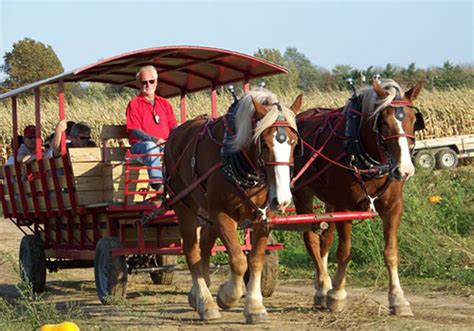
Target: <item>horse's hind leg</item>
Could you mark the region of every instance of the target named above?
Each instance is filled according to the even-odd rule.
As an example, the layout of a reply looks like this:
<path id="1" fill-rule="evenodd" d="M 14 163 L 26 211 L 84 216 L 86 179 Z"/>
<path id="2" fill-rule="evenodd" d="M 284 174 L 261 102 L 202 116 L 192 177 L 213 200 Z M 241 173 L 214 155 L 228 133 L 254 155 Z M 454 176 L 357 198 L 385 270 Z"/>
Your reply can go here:
<path id="1" fill-rule="evenodd" d="M 331 288 L 331 279 L 328 273 L 327 264 L 328 250 L 332 242 L 335 228 L 334 224 L 330 224 L 328 229 L 324 231 L 321 235 L 315 232 L 304 232 L 303 237 L 306 249 L 312 260 L 315 266 L 316 271 L 315 282 L 315 289 L 316 291 L 313 300 L 314 306 L 318 308 L 327 308 L 326 301 L 327 293 Z M 304 214 L 313 213 L 313 195 L 309 193 L 299 195 L 295 200 L 296 209 L 298 214 Z"/>
<path id="2" fill-rule="evenodd" d="M 217 233 L 215 227 L 210 224 L 211 223 L 206 222 L 205 224 L 201 226 L 200 240 L 200 244 L 202 259 L 202 269 L 203 275 L 206 281 L 207 286 L 209 287 L 211 283 L 210 276 L 210 258 L 215 242 L 217 238 Z"/>
<path id="3" fill-rule="evenodd" d="M 216 319 L 221 317 L 217 306 L 213 299 L 202 273 L 201 262 L 201 254 L 199 246 L 199 242 L 197 232 L 197 227 L 196 216 L 186 208 L 175 207 L 175 211 L 178 217 L 179 221 L 180 232 L 183 239 L 183 247 L 189 269 L 191 273 L 193 283 L 190 297 L 190 303 L 192 307 L 196 309 L 201 320 L 209 320 Z M 192 301 L 194 296 L 195 299 L 194 306 Z"/>
<path id="4" fill-rule="evenodd" d="M 336 255 L 337 263 L 337 268 L 336 273 L 333 279 L 332 289 L 328 291 L 327 298 L 327 307 L 332 311 L 341 311 L 345 308 L 347 294 L 345 288 L 345 275 L 346 269 L 351 257 L 351 239 L 352 225 L 351 221 L 346 221 L 344 222 L 340 222 L 336 225 L 338 232 L 338 246 Z"/>
<path id="5" fill-rule="evenodd" d="M 398 248 L 397 233 L 400 221 L 402 210 L 402 202 L 401 197 L 398 202 L 391 205 L 390 210 L 386 210 L 379 213 L 383 221 L 383 229 L 385 242 L 384 255 L 385 264 L 389 274 L 389 291 L 388 296 L 390 313 L 399 316 L 414 316 L 409 302 L 405 298 L 403 291 L 400 284 L 398 273 Z"/>

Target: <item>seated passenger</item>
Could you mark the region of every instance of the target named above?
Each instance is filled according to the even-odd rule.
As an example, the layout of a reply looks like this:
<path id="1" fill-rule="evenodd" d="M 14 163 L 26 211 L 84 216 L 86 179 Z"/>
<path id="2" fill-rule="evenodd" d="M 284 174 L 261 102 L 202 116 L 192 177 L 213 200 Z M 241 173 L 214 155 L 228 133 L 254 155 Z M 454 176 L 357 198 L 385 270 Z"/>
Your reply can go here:
<path id="1" fill-rule="evenodd" d="M 19 147 L 17 155 L 17 162 L 21 162 L 26 163 L 30 162 L 36 159 L 36 136 L 35 138 L 36 131 L 36 127 L 33 125 L 29 125 L 25 127 L 24 132 L 24 138 L 23 144 Z M 43 158 L 52 157 L 53 153 L 52 149 L 49 149 L 42 151 Z"/>
<path id="2" fill-rule="evenodd" d="M 134 154 L 157 154 L 163 151 L 163 145 L 168 137 L 172 129 L 178 125 L 171 104 L 165 99 L 155 94 L 158 82 L 158 74 L 155 68 L 151 65 L 142 67 L 136 75 L 136 79 L 140 89 L 140 94 L 132 99 L 127 106 L 126 115 L 126 125 L 129 136 L 129 141 L 131 145 L 131 152 Z M 148 169 L 149 178 L 153 180 L 150 185 L 153 189 L 157 190 L 161 187 L 162 171 L 159 169 Z M 161 166 L 161 158 L 157 156 L 144 156 L 139 159 L 144 165 L 152 167 L 157 167 Z"/>
<path id="3" fill-rule="evenodd" d="M 91 128 L 86 124 L 82 122 L 74 124 L 71 129 L 70 142 L 67 142 L 66 146 L 67 148 L 84 147 L 97 147 L 97 144 L 91 140 Z M 66 120 L 61 120 L 57 125 L 55 131 L 54 137 L 51 143 L 53 149 L 55 158 L 61 154 L 61 134 L 67 130 L 67 124 Z"/>
<path id="4" fill-rule="evenodd" d="M 5 165 L 10 165 L 14 164 L 14 159 L 15 161 L 14 155 L 10 155 L 7 159 Z M 22 135 L 18 135 L 17 138 L 17 146 L 21 146 L 23 144 L 24 140 Z M 13 138 L 11 141 L 11 149 L 13 152 Z"/>

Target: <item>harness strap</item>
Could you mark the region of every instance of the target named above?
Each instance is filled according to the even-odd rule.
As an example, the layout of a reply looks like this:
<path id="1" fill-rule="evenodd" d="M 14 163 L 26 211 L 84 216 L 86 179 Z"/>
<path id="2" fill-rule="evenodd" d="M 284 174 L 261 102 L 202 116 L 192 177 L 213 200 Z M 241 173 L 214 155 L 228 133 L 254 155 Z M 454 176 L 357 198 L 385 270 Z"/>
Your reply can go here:
<path id="1" fill-rule="evenodd" d="M 220 161 L 209 169 L 206 173 L 199 178 L 188 186 L 183 190 L 173 197 L 171 199 L 168 203 L 169 208 L 170 207 L 193 191 L 198 185 L 209 177 L 212 173 L 218 169 L 223 166 L 223 163 Z"/>

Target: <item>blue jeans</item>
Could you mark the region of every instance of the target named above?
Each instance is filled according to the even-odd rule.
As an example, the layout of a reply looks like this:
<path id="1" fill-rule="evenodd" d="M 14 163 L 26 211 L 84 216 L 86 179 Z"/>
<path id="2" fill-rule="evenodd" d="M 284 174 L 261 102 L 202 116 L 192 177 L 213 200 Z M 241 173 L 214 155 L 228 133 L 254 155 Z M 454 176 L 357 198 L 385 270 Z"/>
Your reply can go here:
<path id="1" fill-rule="evenodd" d="M 150 141 L 140 141 L 133 144 L 130 149 L 132 154 L 155 154 L 163 152 L 163 147 L 157 146 L 154 142 Z M 144 156 L 142 157 L 137 157 L 136 160 L 143 164 L 147 166 L 157 167 L 161 166 L 161 156 Z M 161 169 L 148 169 L 148 175 L 150 179 L 162 179 L 162 173 Z"/>

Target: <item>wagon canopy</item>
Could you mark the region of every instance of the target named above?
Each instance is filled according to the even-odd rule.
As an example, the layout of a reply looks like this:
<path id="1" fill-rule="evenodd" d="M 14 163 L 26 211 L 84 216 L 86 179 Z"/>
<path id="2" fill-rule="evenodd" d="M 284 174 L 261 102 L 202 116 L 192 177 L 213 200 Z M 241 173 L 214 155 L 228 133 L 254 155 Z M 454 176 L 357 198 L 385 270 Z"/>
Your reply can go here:
<path id="1" fill-rule="evenodd" d="M 144 49 L 130 52 L 109 58 L 87 66 L 15 89 L 0 95 L 0 100 L 37 88 L 44 85 L 56 83 L 61 80 L 65 82 L 97 82 L 115 84 L 127 87 L 138 88 L 136 84 L 135 75 L 141 66 L 152 65 L 156 67 L 159 75 L 159 81 L 157 93 L 161 96 L 167 98 L 208 89 L 216 86 L 243 81 L 248 81 L 252 79 L 288 72 L 285 68 L 256 57 L 228 50 L 215 48 L 194 46 L 168 46 Z"/>

